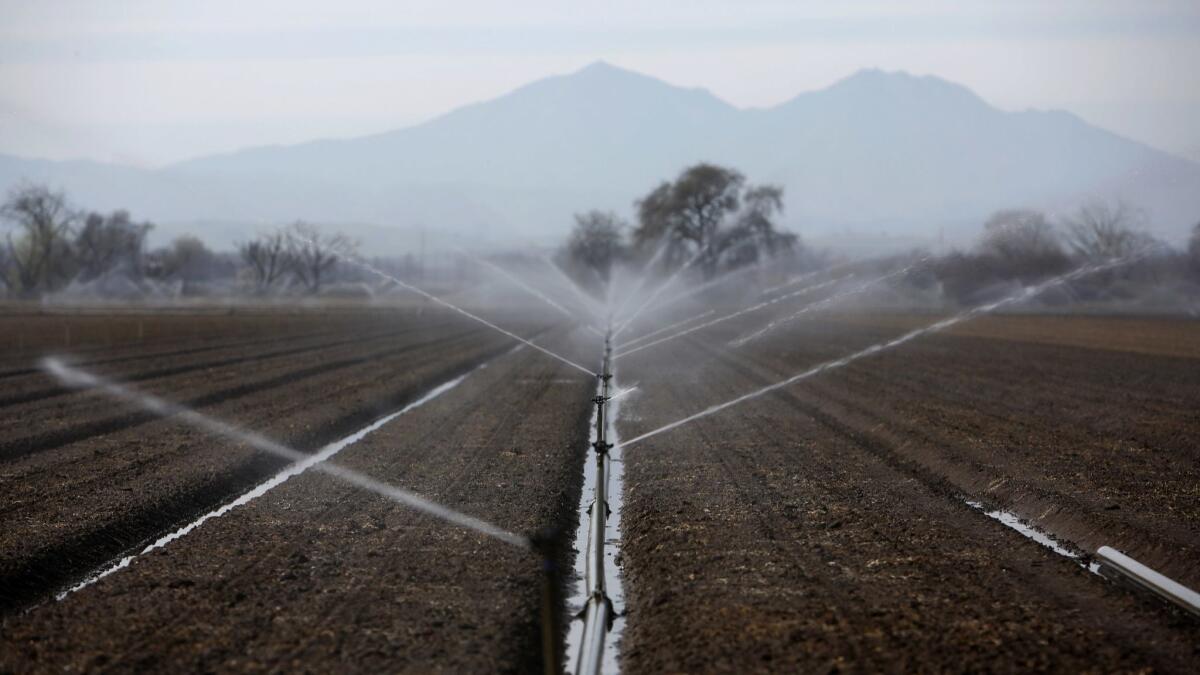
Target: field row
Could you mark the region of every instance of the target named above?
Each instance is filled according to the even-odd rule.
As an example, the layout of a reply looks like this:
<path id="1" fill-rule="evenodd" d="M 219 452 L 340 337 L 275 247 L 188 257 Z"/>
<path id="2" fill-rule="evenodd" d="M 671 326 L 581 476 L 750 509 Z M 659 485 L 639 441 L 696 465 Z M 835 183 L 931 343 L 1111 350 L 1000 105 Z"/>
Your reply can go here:
<path id="1" fill-rule="evenodd" d="M 929 336 L 776 391 L 626 448 L 625 565 L 631 619 L 622 656 L 628 672 L 868 669 L 937 670 L 1031 668 L 1187 671 L 1197 656 L 1200 626 L 1153 601 L 1114 586 L 967 505 L 967 499 L 1010 510 L 1087 552 L 1111 544 L 1193 586 L 1200 585 L 1200 464 L 1197 460 L 1200 355 L 1081 347 L 1097 320 L 1061 319 L 1041 334 L 1028 324 L 1050 319 L 992 318 L 957 333 Z M 620 435 L 628 439 L 686 415 L 932 322 L 936 317 L 841 316 L 825 314 L 738 349 L 728 343 L 761 323 L 749 319 L 679 339 L 669 348 L 638 353 L 618 365 L 623 381 L 638 381 L 644 394 L 627 403 Z M 1192 322 L 1151 322 L 1148 342 L 1175 343 L 1196 330 Z"/>
<path id="2" fill-rule="evenodd" d="M 249 488 L 280 468 L 281 460 L 85 392 L 66 390 L 41 371 L 11 378 L 6 382 L 0 438 L 0 516 L 7 523 L 0 540 L 0 604 L 8 613 L 46 597 L 115 556 L 138 547 L 177 525 Z M 111 363 L 100 353 L 89 368 L 133 384 L 140 389 L 173 400 L 308 451 L 351 432 L 436 386 L 511 348 L 512 342 L 461 319 L 444 316 L 417 325 L 386 318 L 309 325 L 321 332 L 252 340 L 186 354 L 148 355 L 143 359 Z M 542 330 L 533 323 L 519 327 L 528 333 Z"/>

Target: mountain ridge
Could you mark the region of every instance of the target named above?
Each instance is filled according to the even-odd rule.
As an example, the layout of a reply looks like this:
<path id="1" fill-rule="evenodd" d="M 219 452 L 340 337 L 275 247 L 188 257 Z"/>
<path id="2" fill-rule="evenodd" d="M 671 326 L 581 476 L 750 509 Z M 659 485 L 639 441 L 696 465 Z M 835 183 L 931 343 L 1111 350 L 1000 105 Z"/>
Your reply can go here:
<path id="1" fill-rule="evenodd" d="M 570 226 L 572 212 L 605 207 L 628 213 L 633 200 L 691 163 L 706 160 L 733 165 L 755 182 L 781 183 L 785 189 L 785 224 L 805 234 L 849 230 L 884 230 L 898 235 L 930 238 L 947 228 L 967 238 L 993 209 L 1024 206 L 1061 210 L 1090 195 L 1124 197 L 1148 209 L 1160 236 L 1177 240 L 1200 212 L 1200 165 L 1093 126 L 1069 112 L 1049 110 L 1006 111 L 995 108 L 966 87 L 934 76 L 864 69 L 825 88 L 800 94 L 769 108 L 737 108 L 702 88 L 686 88 L 599 61 L 579 70 L 536 80 L 490 100 L 463 106 L 418 124 L 351 139 L 319 139 L 299 144 L 260 146 L 200 157 L 150 171 L 88 162 L 58 165 L 0 157 L 0 186 L 11 184 L 23 172 L 62 183 L 80 202 L 95 208 L 126 207 L 139 216 L 161 221 L 244 220 L 262 223 L 295 219 L 443 227 L 502 239 L 507 233 L 548 240 L 561 238 Z M 1146 176 L 1166 177 L 1147 184 Z"/>

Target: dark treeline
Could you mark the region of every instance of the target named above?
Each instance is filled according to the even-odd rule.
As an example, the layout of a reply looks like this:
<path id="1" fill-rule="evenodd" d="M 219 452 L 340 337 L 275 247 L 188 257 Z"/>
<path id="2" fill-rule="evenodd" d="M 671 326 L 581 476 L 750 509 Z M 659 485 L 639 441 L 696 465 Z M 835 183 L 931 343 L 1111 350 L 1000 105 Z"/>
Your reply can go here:
<path id="1" fill-rule="evenodd" d="M 212 251 L 196 236 L 182 235 L 164 247 L 148 249 L 147 237 L 155 225 L 137 221 L 123 209 L 108 214 L 74 209 L 63 193 L 29 183 L 13 189 L 0 207 L 0 217 L 7 229 L 0 245 L 0 291 L 14 298 L 35 298 L 77 287 L 90 288 L 94 295 L 125 297 L 156 295 L 204 295 L 218 292 L 260 294 L 292 293 L 313 295 L 322 293 L 332 281 L 361 281 L 362 270 L 338 266 L 339 260 L 355 251 L 355 244 L 343 234 L 328 234 L 303 221 L 265 233 L 239 244 L 236 253 Z"/>

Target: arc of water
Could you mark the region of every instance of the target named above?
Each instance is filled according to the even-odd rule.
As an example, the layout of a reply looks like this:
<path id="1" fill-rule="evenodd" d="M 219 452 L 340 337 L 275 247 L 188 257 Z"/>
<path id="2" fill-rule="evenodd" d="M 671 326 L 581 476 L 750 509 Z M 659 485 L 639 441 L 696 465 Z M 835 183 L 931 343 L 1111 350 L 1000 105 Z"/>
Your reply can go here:
<path id="1" fill-rule="evenodd" d="M 609 397 L 609 401 L 613 401 L 623 397 L 637 390 L 639 388 L 637 384 L 629 386 L 623 389 L 617 393 Z"/>
<path id="2" fill-rule="evenodd" d="M 598 319 L 602 318 L 602 309 L 596 299 L 586 293 L 574 279 L 569 275 L 548 255 L 543 254 L 539 256 L 545 264 L 555 272 L 558 277 L 562 279 L 578 298 L 589 310 L 594 318 Z"/>
<path id="3" fill-rule="evenodd" d="M 477 315 L 440 298 L 420 288 L 399 279 L 354 256 L 347 255 L 345 260 L 355 265 L 449 309 L 472 319 L 563 363 L 594 377 L 599 376 L 596 372 L 499 326 Z"/>
<path id="4" fill-rule="evenodd" d="M 579 319 L 578 315 L 554 300 L 544 293 L 500 265 L 474 254 L 460 247 L 456 247 L 459 253 L 478 263 L 482 264 L 530 295 L 540 300 L 565 316 L 573 320 Z M 595 326 L 585 322 L 593 330 L 598 331 Z"/>
<path id="5" fill-rule="evenodd" d="M 620 316 L 629 303 L 642 289 L 649 277 L 650 271 L 659 260 L 665 253 L 672 241 L 669 231 L 663 235 L 660 243 L 655 252 L 642 268 L 638 281 L 634 286 L 624 297 L 613 313 L 616 316 Z"/>
<path id="6" fill-rule="evenodd" d="M 761 294 L 768 295 L 778 291 L 808 280 L 824 272 L 831 271 L 830 270 L 819 270 L 802 274 L 795 276 L 780 284 L 763 289 Z"/>
<path id="7" fill-rule="evenodd" d="M 655 301 L 660 294 L 668 288 L 687 270 L 699 260 L 711 246 L 711 242 L 700 249 L 696 253 L 689 261 L 675 271 L 661 284 L 651 294 L 631 315 L 617 326 L 612 334 L 613 339 L 617 337 L 644 311 Z"/>
<path id="8" fill-rule="evenodd" d="M 46 358 L 41 365 L 45 370 L 67 386 L 83 389 L 93 389 L 162 417 L 173 417 L 191 426 L 221 437 L 247 444 L 257 449 L 293 462 L 305 462 L 311 456 L 270 439 L 256 432 L 240 429 L 228 423 L 166 400 L 68 365 L 56 358 Z M 519 548 L 530 549 L 530 543 L 528 539 L 486 521 L 432 501 L 413 492 L 378 480 L 360 472 L 329 462 L 322 462 L 311 468 L 442 520 L 477 532 Z"/>
<path id="9" fill-rule="evenodd" d="M 758 338 L 777 327 L 791 322 L 808 313 L 836 303 L 844 298 L 863 293 L 888 280 L 906 274 L 925 261 L 922 260 L 895 271 L 867 281 L 852 289 L 834 295 L 819 302 L 804 307 L 790 315 L 772 320 L 760 329 L 730 342 L 729 346 L 738 347 Z"/>
<path id="10" fill-rule="evenodd" d="M 729 320 L 748 313 L 753 312 L 798 296 L 816 291 L 848 279 L 851 275 L 847 275 L 842 277 L 821 282 L 756 304 L 691 327 L 678 332 L 646 343 L 641 345 L 623 350 L 614 355 L 614 358 L 620 358 L 647 348 L 658 345 Z"/>
<path id="11" fill-rule="evenodd" d="M 1145 256 L 1147 252 L 1143 252 L 1102 263 L 1088 265 L 1022 290 L 1021 292 L 911 331 L 889 341 L 873 345 L 841 358 L 821 364 L 785 379 L 708 408 L 620 443 L 622 449 L 684 425 L 822 373 L 841 367 L 858 360 L 902 345 L 924 335 L 940 331 L 976 317 L 1036 296 L 1048 289 L 1077 279 L 1128 264 Z"/>
<path id="12" fill-rule="evenodd" d="M 763 266 L 746 266 L 708 281 L 664 299 L 658 303 L 657 307 L 668 307 L 677 302 L 691 297 L 710 289 L 727 283 L 743 276 L 753 271 L 762 271 Z M 777 259 L 765 267 L 777 264 Z M 814 271 L 813 275 L 819 273 Z"/>
<path id="13" fill-rule="evenodd" d="M 673 323 L 666 326 L 644 334 L 626 341 L 620 345 L 618 349 L 622 349 L 655 336 L 711 315 L 715 313 L 715 309 L 710 309 L 704 312 Z"/>

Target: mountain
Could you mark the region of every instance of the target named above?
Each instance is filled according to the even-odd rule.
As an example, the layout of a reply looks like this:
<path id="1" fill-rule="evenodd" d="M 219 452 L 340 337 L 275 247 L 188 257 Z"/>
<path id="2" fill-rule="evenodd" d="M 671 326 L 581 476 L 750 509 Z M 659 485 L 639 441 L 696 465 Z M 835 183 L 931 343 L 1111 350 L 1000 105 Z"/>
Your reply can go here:
<path id="1" fill-rule="evenodd" d="M 999 111 L 962 86 L 936 78 L 866 69 L 830 86 L 767 109 L 737 109 L 702 89 L 685 89 L 600 62 L 571 74 L 544 78 L 491 101 L 466 106 L 419 125 L 366 137 L 257 148 L 200 158 L 152 171 L 82 162 L 45 162 L 0 156 L 0 187 L 26 176 L 64 187 L 76 202 L 94 208 L 128 208 L 139 216 L 168 223 L 224 223 L 235 236 L 248 225 L 297 219 L 403 228 L 423 227 L 500 241 L 512 235 L 552 242 L 564 237 L 574 212 L 597 207 L 629 212 L 633 200 L 690 163 L 708 160 L 737 166 L 754 182 L 775 182 L 785 186 L 786 224 L 807 236 L 882 235 L 902 242 L 930 241 L 940 230 L 961 241 L 972 238 L 987 215 L 998 208 L 1032 206 L 1059 212 L 1090 196 L 1121 197 L 1147 210 L 1154 233 L 1177 242 L 1200 214 L 1200 165 L 1093 127 L 1067 112 Z"/>

